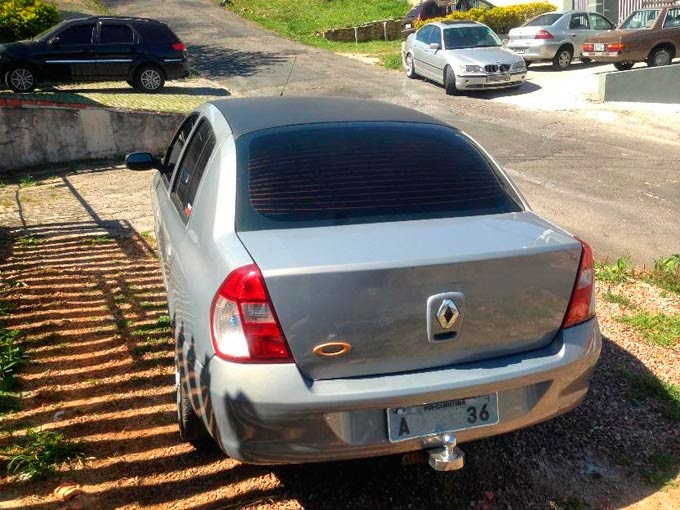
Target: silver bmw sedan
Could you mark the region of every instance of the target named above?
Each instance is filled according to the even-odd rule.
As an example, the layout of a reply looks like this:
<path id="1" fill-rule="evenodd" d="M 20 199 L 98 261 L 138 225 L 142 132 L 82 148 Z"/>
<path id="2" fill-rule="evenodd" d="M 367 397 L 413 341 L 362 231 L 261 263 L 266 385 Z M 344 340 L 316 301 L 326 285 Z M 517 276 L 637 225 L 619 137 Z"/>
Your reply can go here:
<path id="1" fill-rule="evenodd" d="M 458 95 L 461 91 L 470 90 L 508 88 L 519 88 L 526 79 L 526 66 L 522 57 L 504 47 L 497 35 L 487 26 L 477 22 L 464 21 L 433 22 L 423 26 L 415 33 L 410 35 L 402 46 L 402 54 L 407 76 L 413 78 L 420 76 L 444 85 L 447 95 Z"/>
<path id="2" fill-rule="evenodd" d="M 566 412 L 583 400 L 602 344 L 594 304 L 593 257 L 588 245 L 535 213 L 493 158 L 464 133 L 425 114 L 385 103 L 341 98 L 275 98 L 221 100 L 205 104 L 185 118 L 161 160 L 148 153 L 131 153 L 125 160 L 132 170 L 157 169 L 151 189 L 160 262 L 174 329 L 177 407 L 180 437 L 198 447 L 219 448 L 236 459 L 265 464 L 324 461 L 421 451 L 436 470 L 462 468 L 464 456 L 457 444 L 518 429 Z"/>

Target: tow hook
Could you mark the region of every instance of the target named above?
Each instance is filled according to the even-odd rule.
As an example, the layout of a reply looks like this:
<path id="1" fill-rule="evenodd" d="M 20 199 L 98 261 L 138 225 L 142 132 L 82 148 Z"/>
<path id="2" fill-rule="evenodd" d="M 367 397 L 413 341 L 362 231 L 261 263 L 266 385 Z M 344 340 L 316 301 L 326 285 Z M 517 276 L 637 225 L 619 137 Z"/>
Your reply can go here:
<path id="1" fill-rule="evenodd" d="M 456 446 L 457 442 L 456 437 L 452 434 L 449 433 L 440 435 L 441 446 L 427 451 L 429 456 L 429 464 L 435 471 L 451 471 L 461 469 L 464 465 L 464 452 Z"/>

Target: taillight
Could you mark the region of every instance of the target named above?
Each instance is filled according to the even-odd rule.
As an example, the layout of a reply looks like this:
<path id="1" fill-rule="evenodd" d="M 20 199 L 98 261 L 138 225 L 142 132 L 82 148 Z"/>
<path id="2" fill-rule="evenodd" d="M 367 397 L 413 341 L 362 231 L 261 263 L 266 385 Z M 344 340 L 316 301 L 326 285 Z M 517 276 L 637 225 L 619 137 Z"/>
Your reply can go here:
<path id="1" fill-rule="evenodd" d="M 549 32 L 545 30 L 541 29 L 536 32 L 534 39 L 554 39 L 553 35 Z"/>
<path id="2" fill-rule="evenodd" d="M 611 44 L 607 44 L 606 47 L 606 51 L 611 52 L 618 52 L 623 51 L 624 47 L 624 43 L 613 43 Z"/>
<path id="3" fill-rule="evenodd" d="M 594 50 L 594 44 L 592 43 L 584 43 L 583 46 L 583 51 L 588 52 L 593 52 Z"/>
<path id="4" fill-rule="evenodd" d="M 579 240 L 582 245 L 582 252 L 578 271 L 570 302 L 562 325 L 563 328 L 567 328 L 591 319 L 595 315 L 594 282 L 594 263 L 592 251 L 590 247 L 586 242 Z"/>
<path id="5" fill-rule="evenodd" d="M 254 263 L 236 269 L 229 274 L 219 289 L 213 300 L 211 310 L 211 334 L 213 346 L 217 355 L 228 360 L 238 362 L 294 362 L 291 355 L 265 286 L 264 279 L 258 267 Z"/>
<path id="6" fill-rule="evenodd" d="M 173 50 L 178 51 L 186 51 L 186 45 L 182 42 L 176 42 L 171 45 L 171 46 Z"/>

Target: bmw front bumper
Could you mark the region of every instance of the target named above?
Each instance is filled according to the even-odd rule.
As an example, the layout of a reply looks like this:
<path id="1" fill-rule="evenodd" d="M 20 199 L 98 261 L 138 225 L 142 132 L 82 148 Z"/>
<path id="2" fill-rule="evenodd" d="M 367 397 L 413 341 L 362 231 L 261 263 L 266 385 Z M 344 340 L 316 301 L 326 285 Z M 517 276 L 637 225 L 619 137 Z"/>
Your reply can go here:
<path id="1" fill-rule="evenodd" d="M 529 352 L 433 370 L 379 376 L 329 380 L 311 380 L 304 377 L 294 364 L 257 365 L 233 364 L 213 356 L 204 367 L 195 366 L 200 375 L 199 409 L 213 436 L 229 456 L 246 462 L 268 464 L 325 461 L 385 455 L 432 448 L 428 438 L 419 438 L 393 443 L 388 440 L 386 408 L 411 406 L 451 400 L 492 393 L 498 393 L 499 422 L 494 425 L 454 432 L 460 443 L 514 430 L 543 421 L 572 409 L 585 397 L 589 379 L 600 353 L 601 339 L 597 321 L 593 319 L 580 325 L 561 331 L 549 346 Z"/>
<path id="2" fill-rule="evenodd" d="M 511 87 L 520 85 L 526 80 L 526 69 L 519 72 L 504 73 L 498 74 L 456 75 L 456 88 L 460 90 L 465 90 L 494 89 Z"/>

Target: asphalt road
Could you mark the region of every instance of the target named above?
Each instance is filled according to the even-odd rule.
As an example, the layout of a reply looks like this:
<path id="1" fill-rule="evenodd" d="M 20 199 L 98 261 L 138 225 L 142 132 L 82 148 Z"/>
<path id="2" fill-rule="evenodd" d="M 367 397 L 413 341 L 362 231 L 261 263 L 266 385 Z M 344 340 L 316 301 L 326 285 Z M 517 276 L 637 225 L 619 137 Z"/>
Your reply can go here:
<path id="1" fill-rule="evenodd" d="M 447 97 L 441 87 L 421 80 L 409 80 L 404 75 L 284 39 L 234 15 L 209 0 L 111 0 L 104 2 L 117 14 L 153 17 L 168 23 L 188 45 L 194 68 L 227 88 L 235 95 L 259 96 L 284 94 L 289 95 L 333 95 L 372 98 L 408 106 L 430 114 L 466 131 L 486 147 L 507 169 L 536 211 L 592 243 L 598 258 L 631 255 L 637 263 L 648 263 L 661 256 L 680 252 L 680 123 L 660 130 L 649 126 L 633 115 L 607 123 L 573 112 L 552 112 L 524 109 L 490 100 L 505 92 L 484 92 L 471 97 Z"/>

